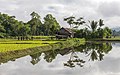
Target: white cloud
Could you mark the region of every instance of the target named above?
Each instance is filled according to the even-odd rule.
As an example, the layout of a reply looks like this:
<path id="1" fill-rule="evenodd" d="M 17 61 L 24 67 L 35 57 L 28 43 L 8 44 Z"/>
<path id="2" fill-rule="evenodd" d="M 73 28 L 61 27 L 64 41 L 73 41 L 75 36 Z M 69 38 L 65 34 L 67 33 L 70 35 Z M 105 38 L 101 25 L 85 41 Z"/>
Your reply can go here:
<path id="1" fill-rule="evenodd" d="M 76 17 L 81 16 L 85 17 L 88 21 L 88 19 L 91 20 L 98 20 L 100 18 L 104 19 L 106 24 L 108 25 L 106 26 L 109 26 L 114 27 L 111 25 L 116 24 L 116 26 L 119 26 L 119 22 L 120 10 L 119 11 L 120 5 L 120 1 L 118 0 L 10 0 L 12 1 L 8 0 L 0 0 L 0 11 L 6 13 L 10 14 L 11 15 L 15 15 L 17 19 L 25 21 L 28 21 L 30 19 L 30 15 L 29 14 L 33 11 L 37 12 L 38 13 L 39 13 L 42 18 L 48 13 L 50 13 L 54 15 L 58 20 L 62 26 L 66 26 L 67 27 L 65 22 L 63 22 L 63 18 L 68 16 L 75 15 Z M 116 21 L 113 20 L 117 19 L 116 20 Z M 119 17 L 114 17 L 117 16 Z M 109 16 L 109 20 L 108 18 Z"/>

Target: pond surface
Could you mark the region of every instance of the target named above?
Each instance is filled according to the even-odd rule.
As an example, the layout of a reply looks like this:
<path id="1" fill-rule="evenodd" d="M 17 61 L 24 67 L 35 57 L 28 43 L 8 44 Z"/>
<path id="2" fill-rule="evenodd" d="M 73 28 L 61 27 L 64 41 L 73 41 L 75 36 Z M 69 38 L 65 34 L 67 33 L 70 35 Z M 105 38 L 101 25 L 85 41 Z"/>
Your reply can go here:
<path id="1" fill-rule="evenodd" d="M 52 75 L 120 75 L 120 43 L 108 43 L 96 42 L 96 43 L 91 42 L 87 42 L 87 43 L 78 47 L 73 47 L 68 49 L 60 50 L 54 50 L 43 52 L 39 52 L 32 55 L 28 55 L 23 57 L 17 58 L 16 60 L 4 62 L 1 62 L 0 69 L 0 75 L 49 75 L 47 74 Z"/>

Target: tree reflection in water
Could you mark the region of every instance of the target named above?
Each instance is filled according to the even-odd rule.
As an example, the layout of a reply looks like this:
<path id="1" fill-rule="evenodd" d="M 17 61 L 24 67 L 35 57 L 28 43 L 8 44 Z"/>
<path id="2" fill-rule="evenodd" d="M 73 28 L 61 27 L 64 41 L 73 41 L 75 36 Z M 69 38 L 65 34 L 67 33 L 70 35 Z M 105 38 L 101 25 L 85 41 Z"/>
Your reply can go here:
<path id="1" fill-rule="evenodd" d="M 81 66 L 79 67 L 83 67 L 83 64 L 86 62 L 79 58 L 79 57 L 75 51 L 74 50 L 73 48 L 71 51 L 71 55 L 68 61 L 66 62 L 68 63 L 64 63 L 64 66 L 67 66 L 72 68 L 75 67 L 75 64 Z"/>
<path id="2" fill-rule="evenodd" d="M 35 53 L 37 54 L 30 55 L 32 59 L 31 62 L 34 66 L 36 64 L 40 61 L 40 57 L 42 53 Z"/>
<path id="3" fill-rule="evenodd" d="M 41 53 L 44 53 L 45 57 L 44 55 L 44 60 L 45 58 L 46 62 L 50 63 L 51 62 L 55 59 L 58 54 L 62 55 L 63 56 L 69 54 L 70 54 L 70 56 L 67 62 L 64 63 L 64 67 L 65 66 L 72 68 L 78 65 L 78 66 L 83 67 L 85 62 L 86 62 L 86 61 L 78 56 L 79 54 L 77 53 L 81 53 L 85 54 L 86 57 L 87 55 L 87 59 L 88 57 L 90 61 L 94 61 L 96 60 L 100 61 L 103 60 L 104 55 L 108 53 L 112 48 L 112 47 L 111 43 L 105 42 L 87 42 L 83 45 L 78 46 L 80 47 L 75 47 L 69 48 L 62 50 L 54 50 L 46 51 L 39 53 L 33 54 L 35 55 L 29 55 L 32 57 L 32 61 L 31 62 L 33 65 L 38 63 L 40 60 Z"/>
<path id="4" fill-rule="evenodd" d="M 76 53 L 77 52 L 83 53 L 88 56 L 86 57 L 89 57 L 89 60 L 96 61 L 94 60 L 99 60 L 99 61 L 103 60 L 103 56 L 109 52 L 112 48 L 112 47 L 111 43 L 106 42 L 108 43 L 100 43 L 92 42 L 88 42 L 84 45 L 80 45 L 80 46 L 73 49 L 71 55 L 70 59 L 66 62 L 68 63 L 64 63 L 64 66 L 73 67 L 75 67 L 75 64 L 81 66 L 79 67 L 83 67 L 83 66 L 85 62 L 82 58 L 81 60 Z M 73 58 L 75 60 L 70 60 Z"/>

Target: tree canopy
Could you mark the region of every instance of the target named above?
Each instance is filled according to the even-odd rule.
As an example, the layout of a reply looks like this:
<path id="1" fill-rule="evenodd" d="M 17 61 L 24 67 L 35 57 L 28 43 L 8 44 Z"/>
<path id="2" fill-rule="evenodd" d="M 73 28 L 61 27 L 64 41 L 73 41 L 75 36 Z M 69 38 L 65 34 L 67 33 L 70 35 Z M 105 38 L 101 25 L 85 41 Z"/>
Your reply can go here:
<path id="1" fill-rule="evenodd" d="M 31 35 L 31 36 L 35 35 L 33 36 L 42 35 L 55 35 L 55 32 L 60 29 L 60 25 L 59 24 L 55 18 L 55 17 L 52 16 L 52 14 L 48 14 L 44 17 L 44 21 L 42 24 L 41 17 L 38 13 L 34 12 L 33 12 L 29 15 L 31 16 L 31 20 L 30 20 L 27 22 L 20 21 L 15 18 L 15 16 L 11 16 L 7 14 L 1 13 L 0 14 L 0 38 L 2 38 L 10 36 L 26 36 Z"/>

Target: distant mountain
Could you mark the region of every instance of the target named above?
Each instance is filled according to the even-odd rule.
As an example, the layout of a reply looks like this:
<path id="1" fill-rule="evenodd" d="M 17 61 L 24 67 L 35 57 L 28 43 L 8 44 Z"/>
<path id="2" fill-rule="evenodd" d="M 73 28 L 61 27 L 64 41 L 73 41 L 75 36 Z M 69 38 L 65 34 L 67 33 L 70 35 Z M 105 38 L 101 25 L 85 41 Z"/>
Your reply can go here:
<path id="1" fill-rule="evenodd" d="M 116 28 L 111 28 L 111 29 L 116 31 L 112 33 L 114 34 L 112 35 L 119 36 L 120 36 L 120 27 L 114 27 Z"/>
<path id="2" fill-rule="evenodd" d="M 120 31 L 120 27 L 115 27 L 113 28 L 110 29 L 117 31 Z"/>

